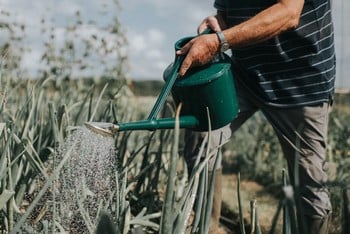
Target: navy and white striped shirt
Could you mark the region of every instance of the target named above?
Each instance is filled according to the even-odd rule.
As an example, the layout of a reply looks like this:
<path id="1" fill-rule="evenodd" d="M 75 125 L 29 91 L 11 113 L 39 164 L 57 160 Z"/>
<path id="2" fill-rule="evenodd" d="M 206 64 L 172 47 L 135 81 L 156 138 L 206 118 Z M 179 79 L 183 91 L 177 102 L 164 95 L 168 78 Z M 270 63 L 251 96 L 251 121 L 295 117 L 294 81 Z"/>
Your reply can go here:
<path id="1" fill-rule="evenodd" d="M 317 104 L 323 102 L 328 102 L 332 97 L 334 92 L 335 68 L 334 36 L 330 4 L 330 0 L 305 0 L 305 2 L 299 25 L 296 29 L 285 32 L 276 37 L 255 45 L 239 48 L 235 48 L 232 53 L 237 65 L 247 75 L 243 77 L 239 76 L 235 77 L 254 94 L 266 104 L 276 106 L 299 106 Z M 236 25 L 250 18 L 275 3 L 277 1 L 269 0 L 216 0 L 214 6 L 220 11 L 224 11 L 227 17 L 226 22 L 229 27 Z"/>

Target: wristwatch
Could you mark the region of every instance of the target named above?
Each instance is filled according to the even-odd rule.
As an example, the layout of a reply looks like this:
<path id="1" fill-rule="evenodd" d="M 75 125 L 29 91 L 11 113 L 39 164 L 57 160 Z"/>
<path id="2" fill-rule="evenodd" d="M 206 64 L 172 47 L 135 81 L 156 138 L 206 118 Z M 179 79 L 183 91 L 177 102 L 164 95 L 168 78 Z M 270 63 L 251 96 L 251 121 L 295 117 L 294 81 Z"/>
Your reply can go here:
<path id="1" fill-rule="evenodd" d="M 223 31 L 218 31 L 220 32 L 216 32 L 216 34 L 219 40 L 220 44 L 220 52 L 224 52 L 230 48 L 230 46 L 226 39 L 225 38 L 222 32 Z"/>

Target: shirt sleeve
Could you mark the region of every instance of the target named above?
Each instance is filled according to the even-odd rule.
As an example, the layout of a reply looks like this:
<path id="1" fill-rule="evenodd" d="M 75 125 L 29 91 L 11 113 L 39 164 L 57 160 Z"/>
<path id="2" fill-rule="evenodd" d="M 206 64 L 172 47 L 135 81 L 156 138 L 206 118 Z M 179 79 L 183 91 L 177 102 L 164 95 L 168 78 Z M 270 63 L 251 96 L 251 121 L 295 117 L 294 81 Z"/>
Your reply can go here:
<path id="1" fill-rule="evenodd" d="M 215 0 L 214 4 L 212 5 L 219 11 L 224 11 L 225 9 L 225 0 Z"/>

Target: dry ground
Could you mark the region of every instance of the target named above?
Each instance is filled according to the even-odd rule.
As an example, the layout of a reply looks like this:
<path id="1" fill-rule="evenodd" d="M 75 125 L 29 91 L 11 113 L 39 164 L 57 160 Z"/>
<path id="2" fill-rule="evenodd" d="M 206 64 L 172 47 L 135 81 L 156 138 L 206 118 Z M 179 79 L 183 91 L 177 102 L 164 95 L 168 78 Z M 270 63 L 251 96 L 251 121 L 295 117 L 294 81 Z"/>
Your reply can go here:
<path id="1" fill-rule="evenodd" d="M 276 212 L 279 201 L 274 197 L 264 190 L 264 187 L 255 182 L 251 181 L 242 180 L 240 185 L 241 197 L 242 199 L 243 213 L 248 234 L 250 231 L 250 201 L 256 200 L 257 210 L 258 208 L 259 222 L 263 233 L 267 233 L 270 229 L 272 222 L 273 217 Z M 237 183 L 237 176 L 233 174 L 228 175 L 223 175 L 223 200 L 224 204 L 223 213 L 224 219 L 232 222 L 236 224 L 238 221 L 238 215 L 239 211 L 238 206 Z M 280 224 L 278 229 L 280 230 Z M 279 231 L 276 233 L 281 233 Z"/>

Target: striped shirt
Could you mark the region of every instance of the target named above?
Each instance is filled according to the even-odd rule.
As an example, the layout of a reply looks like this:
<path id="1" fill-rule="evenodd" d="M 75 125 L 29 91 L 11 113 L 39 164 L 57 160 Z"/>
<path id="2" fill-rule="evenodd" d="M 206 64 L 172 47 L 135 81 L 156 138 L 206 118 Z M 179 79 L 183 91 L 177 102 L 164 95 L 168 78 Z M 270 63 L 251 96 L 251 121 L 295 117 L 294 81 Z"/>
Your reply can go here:
<path id="1" fill-rule="evenodd" d="M 294 30 L 287 31 L 269 40 L 253 45 L 239 48 L 235 48 L 232 52 L 235 65 L 246 75 L 242 76 L 236 76 L 236 79 L 251 91 L 254 95 L 265 103 L 269 105 L 285 107 L 298 106 L 317 104 L 331 100 L 334 92 L 335 68 L 334 35 L 331 12 L 330 0 L 305 0 L 305 2 L 298 27 Z M 214 6 L 217 10 L 225 12 L 226 16 L 226 22 L 229 27 L 236 25 L 248 19 L 277 2 L 272 0 L 215 0 Z"/>

